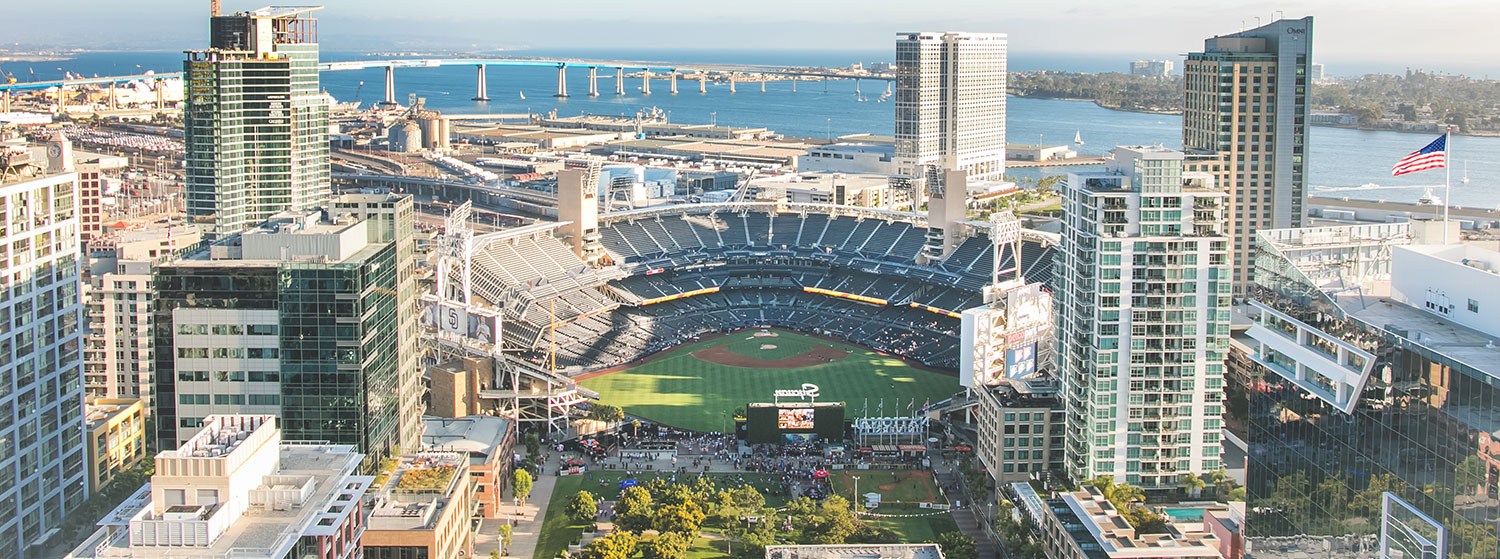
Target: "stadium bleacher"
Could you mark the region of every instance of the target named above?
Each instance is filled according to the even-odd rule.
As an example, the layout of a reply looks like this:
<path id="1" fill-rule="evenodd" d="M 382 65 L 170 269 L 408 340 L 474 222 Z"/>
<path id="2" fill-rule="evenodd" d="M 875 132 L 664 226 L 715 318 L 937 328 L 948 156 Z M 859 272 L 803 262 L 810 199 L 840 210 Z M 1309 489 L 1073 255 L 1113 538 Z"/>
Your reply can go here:
<path id="1" fill-rule="evenodd" d="M 940 368 L 958 368 L 959 319 L 911 305 L 915 304 L 955 313 L 982 303 L 982 288 L 991 280 L 993 252 L 988 236 L 981 231 L 964 239 L 944 261 L 921 266 L 913 262 L 925 243 L 927 228 L 902 219 L 843 215 L 700 210 L 636 215 L 601 222 L 601 244 L 622 273 L 606 278 L 594 273 L 558 239 L 542 236 L 495 242 L 475 257 L 476 267 L 493 272 L 475 275 L 476 293 L 492 301 L 505 301 L 505 339 L 533 362 L 543 363 L 555 338 L 558 366 L 584 372 L 624 364 L 681 343 L 698 334 L 754 326 L 773 326 L 833 336 Z M 1050 281 L 1053 249 L 1027 241 L 1021 251 L 1022 273 L 1032 281 Z M 803 290 L 817 288 L 884 300 L 883 306 Z M 677 298 L 672 297 L 713 287 L 717 292 Z"/>

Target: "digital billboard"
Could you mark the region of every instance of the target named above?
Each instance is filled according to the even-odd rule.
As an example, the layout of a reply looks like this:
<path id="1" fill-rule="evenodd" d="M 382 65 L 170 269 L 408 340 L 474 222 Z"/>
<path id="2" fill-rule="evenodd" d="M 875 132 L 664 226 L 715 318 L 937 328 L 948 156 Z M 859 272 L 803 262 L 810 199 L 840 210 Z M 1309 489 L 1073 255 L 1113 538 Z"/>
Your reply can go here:
<path id="1" fill-rule="evenodd" d="M 777 423 L 778 429 L 782 431 L 797 430 L 811 430 L 814 426 L 814 410 L 811 408 L 803 408 L 799 409 L 778 409 Z"/>
<path id="2" fill-rule="evenodd" d="M 1019 347 L 1010 348 L 1006 349 L 1006 371 L 1005 376 L 1009 378 L 1024 378 L 1036 373 L 1036 350 L 1037 344 L 1033 342 Z"/>
<path id="3" fill-rule="evenodd" d="M 485 343 L 494 343 L 499 326 L 499 314 L 489 310 L 465 306 L 451 301 L 441 301 L 432 296 L 425 299 L 426 306 L 421 317 L 422 326 L 433 328 L 448 334 L 468 338 Z"/>

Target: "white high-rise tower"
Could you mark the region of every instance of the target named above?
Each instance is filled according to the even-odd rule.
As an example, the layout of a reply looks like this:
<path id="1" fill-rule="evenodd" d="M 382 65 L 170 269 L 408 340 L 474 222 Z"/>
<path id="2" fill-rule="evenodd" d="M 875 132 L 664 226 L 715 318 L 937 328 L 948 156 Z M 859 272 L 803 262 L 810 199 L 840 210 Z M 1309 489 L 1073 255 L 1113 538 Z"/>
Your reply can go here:
<path id="1" fill-rule="evenodd" d="M 1215 187 L 1210 173 L 1183 173 L 1183 153 L 1159 147 L 1118 147 L 1102 173 L 1072 173 L 1063 191 L 1065 220 L 1055 271 L 1055 297 L 1058 367 L 1067 414 L 1066 464 L 1071 476 L 1080 481 L 1104 474 L 1149 490 L 1175 488 L 1182 474 L 1200 475 L 1220 468 L 1224 357 L 1228 346 L 1230 288 L 1229 238 L 1224 229 L 1227 194 Z"/>
<path id="2" fill-rule="evenodd" d="M 1005 166 L 1005 135 L 1007 35 L 994 33 L 923 32 L 898 34 L 896 45 L 895 136 L 897 173 L 913 176 L 920 165 L 935 165 L 945 169 L 964 169 L 970 181 L 1001 180 Z"/>

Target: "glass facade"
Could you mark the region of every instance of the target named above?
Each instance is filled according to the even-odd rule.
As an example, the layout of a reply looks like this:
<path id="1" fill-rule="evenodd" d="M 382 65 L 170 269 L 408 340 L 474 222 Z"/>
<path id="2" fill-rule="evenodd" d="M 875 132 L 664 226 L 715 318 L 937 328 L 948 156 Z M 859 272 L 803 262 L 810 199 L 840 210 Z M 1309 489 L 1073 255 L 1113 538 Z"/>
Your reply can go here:
<path id="1" fill-rule="evenodd" d="M 1439 343 L 1422 344 L 1407 336 L 1400 323 L 1372 324 L 1349 314 L 1279 250 L 1261 238 L 1252 298 L 1270 307 L 1375 355 L 1376 363 L 1349 414 L 1262 365 L 1251 367 L 1253 378 L 1247 378 L 1249 439 L 1246 534 L 1252 549 L 1285 545 L 1286 536 L 1338 536 L 1324 541 L 1310 538 L 1312 557 L 1375 557 L 1373 547 L 1381 526 L 1382 494 L 1388 491 L 1447 527 L 1448 559 L 1500 558 L 1500 443 L 1500 378 L 1444 353 Z M 1383 299 L 1377 304 L 1401 305 Z"/>

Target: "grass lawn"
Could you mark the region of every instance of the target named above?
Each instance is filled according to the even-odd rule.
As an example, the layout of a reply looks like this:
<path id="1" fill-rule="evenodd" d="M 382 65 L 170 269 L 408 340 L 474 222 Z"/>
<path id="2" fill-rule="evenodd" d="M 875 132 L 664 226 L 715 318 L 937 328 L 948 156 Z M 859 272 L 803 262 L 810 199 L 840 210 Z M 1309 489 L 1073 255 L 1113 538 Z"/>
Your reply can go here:
<path id="1" fill-rule="evenodd" d="M 586 475 L 562 476 L 556 480 L 543 523 L 534 555 L 535 559 L 551 559 L 581 536 L 586 523 L 575 523 L 566 517 L 566 505 L 579 490 L 586 490 L 611 502 L 617 497 L 618 485 L 626 476 L 623 472 L 613 471 L 594 472 L 592 480 Z M 788 501 L 789 497 L 775 494 L 782 486 L 774 474 L 742 474 L 747 484 L 752 485 L 765 496 L 767 507 L 782 507 Z M 721 489 L 736 487 L 740 474 L 711 473 L 707 475 Z M 724 555 L 723 551 L 715 552 L 709 549 L 710 542 L 700 538 L 693 549 L 703 553 L 697 557 L 714 557 Z M 636 477 L 643 483 L 658 476 L 652 474 Z M 725 542 L 711 542 L 722 550 Z M 689 559 L 696 556 L 690 550 Z"/>
<path id="2" fill-rule="evenodd" d="M 748 330 L 675 349 L 662 357 L 627 370 L 602 375 L 581 381 L 584 387 L 601 393 L 601 402 L 620 406 L 626 413 L 684 429 L 725 432 L 732 429 L 732 412 L 751 402 L 770 402 L 773 390 L 798 388 L 804 383 L 814 383 L 822 389 L 819 401 L 845 401 L 847 417 L 859 416 L 867 399 L 871 416 L 876 414 L 877 404 L 884 398 L 886 414 L 905 409 L 914 399 L 917 406 L 946 399 L 960 389 L 957 377 L 914 368 L 895 357 L 881 355 L 871 350 L 834 342 L 835 346 L 852 352 L 848 357 L 835 362 L 794 369 L 751 369 L 725 366 L 701 361 L 689 354 L 714 345 L 732 344 L 728 350 L 772 360 L 796 354 L 776 355 L 785 347 L 831 343 L 792 332 L 777 330 L 779 336 L 746 340 L 753 332 Z M 778 350 L 758 350 L 761 344 L 778 345 Z"/>
<path id="3" fill-rule="evenodd" d="M 931 472 L 923 470 L 895 471 L 875 471 L 846 470 L 834 472 L 833 482 L 835 492 L 846 499 L 855 500 L 855 486 L 854 477 L 859 477 L 857 489 L 860 495 L 873 492 L 881 494 L 884 502 L 898 501 L 908 503 L 939 503 L 944 501 L 939 495 L 932 478 Z"/>
<path id="4" fill-rule="evenodd" d="M 890 529 L 902 536 L 904 542 L 914 542 L 935 541 L 938 534 L 959 530 L 951 514 L 934 514 L 930 516 L 908 518 L 877 518 L 866 516 L 860 517 L 863 521 L 874 527 Z M 930 514 L 936 512 L 929 509 L 923 509 L 909 505 L 889 505 L 883 504 L 872 512 L 882 514 Z"/>

